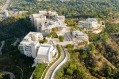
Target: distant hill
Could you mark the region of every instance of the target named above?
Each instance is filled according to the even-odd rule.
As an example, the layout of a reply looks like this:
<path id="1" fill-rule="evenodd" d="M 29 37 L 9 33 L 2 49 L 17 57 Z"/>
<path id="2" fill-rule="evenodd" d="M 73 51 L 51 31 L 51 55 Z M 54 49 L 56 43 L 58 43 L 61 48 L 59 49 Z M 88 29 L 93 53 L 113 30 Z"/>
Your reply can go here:
<path id="1" fill-rule="evenodd" d="M 50 8 L 50 10 L 54 10 L 58 12 L 59 14 L 64 15 L 67 17 L 74 17 L 72 18 L 76 17 L 75 18 L 81 17 L 85 18 L 90 17 L 97 17 L 105 19 L 103 18 L 109 18 L 110 16 L 114 17 L 118 17 L 119 15 L 118 16 L 119 10 L 119 0 L 71 0 L 62 2 L 58 0 L 45 1 L 29 0 L 12 0 L 11 7 L 10 5 L 9 9 L 27 10 L 31 12 L 29 13 L 35 13 L 39 11 L 40 10 L 42 10 Z M 113 16 L 111 15 L 109 14 L 113 14 Z"/>

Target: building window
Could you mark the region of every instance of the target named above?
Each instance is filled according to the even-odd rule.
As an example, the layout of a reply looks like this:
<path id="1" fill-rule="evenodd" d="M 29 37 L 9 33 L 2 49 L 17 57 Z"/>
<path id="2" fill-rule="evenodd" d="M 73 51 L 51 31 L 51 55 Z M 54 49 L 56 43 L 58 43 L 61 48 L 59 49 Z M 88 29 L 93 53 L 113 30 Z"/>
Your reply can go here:
<path id="1" fill-rule="evenodd" d="M 25 51 L 29 51 L 32 52 L 31 47 L 32 46 L 25 46 Z"/>

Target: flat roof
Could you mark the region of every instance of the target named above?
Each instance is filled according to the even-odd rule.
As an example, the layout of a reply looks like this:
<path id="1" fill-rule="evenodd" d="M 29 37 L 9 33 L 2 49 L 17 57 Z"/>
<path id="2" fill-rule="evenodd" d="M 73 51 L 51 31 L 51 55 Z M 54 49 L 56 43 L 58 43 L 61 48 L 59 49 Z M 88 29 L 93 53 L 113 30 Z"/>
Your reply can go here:
<path id="1" fill-rule="evenodd" d="M 38 50 L 37 56 L 38 55 L 48 55 L 48 54 L 50 50 L 51 46 L 41 45 Z"/>
<path id="2" fill-rule="evenodd" d="M 72 32 L 79 35 L 87 35 L 87 34 L 78 30 Z"/>
<path id="3" fill-rule="evenodd" d="M 33 39 L 30 37 L 38 35 L 39 38 L 41 36 L 42 38 L 42 34 L 37 32 L 29 32 L 23 39 L 20 43 L 21 44 L 28 44 L 26 45 L 30 44 L 28 45 L 34 45 L 40 42 L 38 41 L 31 40 Z M 36 37 L 35 36 L 35 38 L 36 38 Z"/>

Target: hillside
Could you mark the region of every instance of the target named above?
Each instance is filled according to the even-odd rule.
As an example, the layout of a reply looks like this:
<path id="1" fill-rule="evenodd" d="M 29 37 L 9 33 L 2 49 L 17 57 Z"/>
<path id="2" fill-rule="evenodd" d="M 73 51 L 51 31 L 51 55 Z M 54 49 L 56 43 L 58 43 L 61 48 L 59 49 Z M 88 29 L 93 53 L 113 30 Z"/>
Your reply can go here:
<path id="1" fill-rule="evenodd" d="M 91 44 L 83 48 L 77 49 L 79 48 L 72 48 L 75 46 L 68 45 L 69 47 L 66 46 L 70 55 L 70 61 L 63 67 L 59 70 L 56 76 L 56 79 L 118 79 L 119 77 L 119 63 L 118 65 L 119 59 L 119 45 L 118 41 L 113 40 L 115 39 L 119 39 L 117 32 L 119 32 L 118 26 L 115 24 L 110 24 L 110 26 L 107 26 L 105 30 L 102 33 L 98 34 L 89 34 L 89 37 Z M 111 34 L 113 33 L 116 33 L 116 35 Z M 108 30 L 111 29 L 111 31 Z"/>

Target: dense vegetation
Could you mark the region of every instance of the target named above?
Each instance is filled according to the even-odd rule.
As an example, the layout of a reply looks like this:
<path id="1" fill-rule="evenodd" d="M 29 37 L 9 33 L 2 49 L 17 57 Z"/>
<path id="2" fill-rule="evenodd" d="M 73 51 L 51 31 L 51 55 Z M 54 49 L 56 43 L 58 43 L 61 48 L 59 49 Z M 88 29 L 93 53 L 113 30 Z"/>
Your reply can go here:
<path id="1" fill-rule="evenodd" d="M 68 62 L 63 69 L 60 70 L 57 75 L 59 75 L 55 78 L 58 79 L 90 79 L 86 74 L 82 67 L 77 66 L 76 63 L 72 62 Z"/>
<path id="2" fill-rule="evenodd" d="M 113 10 L 113 17 L 118 17 L 119 7 L 119 1 L 117 0 L 102 0 L 104 1 L 100 0 L 80 0 L 65 2 L 61 3 L 63 2 L 58 2 L 54 0 L 50 1 L 44 1 L 38 2 L 35 0 L 12 0 L 12 4 L 10 8 L 8 9 L 12 9 L 25 10 L 32 12 L 30 13 L 38 12 L 38 10 L 49 9 L 57 11 L 59 14 L 64 15 L 67 17 L 79 18 L 80 17 L 84 18 L 91 17 L 99 17 L 104 19 L 109 17 L 112 13 Z"/>
<path id="3" fill-rule="evenodd" d="M 105 31 L 109 33 L 109 34 L 114 33 L 119 33 L 119 24 L 113 24 L 115 23 L 111 24 L 107 24 L 107 28 L 106 26 Z"/>
<path id="4" fill-rule="evenodd" d="M 14 37 L 19 38 L 23 37 L 30 31 L 34 31 L 34 29 L 33 25 L 30 21 L 28 17 L 24 17 L 20 18 L 10 17 L 12 18 L 9 18 L 5 20 L 0 22 L 0 41 L 5 40 L 3 39 L 8 39 Z"/>
<path id="5" fill-rule="evenodd" d="M 3 46 L 2 53 L 4 54 L 0 55 L 0 71 L 9 71 L 13 73 L 14 73 L 14 74 L 16 78 L 17 79 L 21 79 L 22 76 L 22 79 L 28 79 L 31 75 L 34 69 L 33 67 L 32 69 L 33 59 L 31 58 L 26 57 L 22 55 L 21 55 L 18 49 L 18 47 L 19 41 L 15 46 L 11 45 L 16 41 L 16 38 L 22 39 L 28 32 L 33 31 L 34 31 L 34 28 L 32 23 L 31 23 L 29 18 L 27 17 L 29 16 L 17 15 L 19 16 L 7 18 L 6 20 L 0 21 L 0 41 L 4 41 L 3 40 L 5 41 L 5 45 Z M 2 77 L 4 78 L 2 79 L 7 79 L 8 76 L 6 75 Z M 23 73 L 23 77 L 22 75 Z"/>
<path id="6" fill-rule="evenodd" d="M 19 50 L 18 49 L 18 42 L 16 46 L 13 46 L 12 44 L 15 40 L 15 38 L 13 38 L 5 40 L 5 45 L 3 47 L 2 53 L 4 54 L 0 55 L 0 71 L 8 71 L 14 73 L 16 79 L 22 79 L 20 78 L 24 79 L 28 79 L 31 75 L 34 69 L 32 66 L 33 62 L 33 59 L 20 54 Z M 7 77 L 9 76 L 5 75 L 4 74 L 3 79 L 7 79 Z"/>
<path id="7" fill-rule="evenodd" d="M 56 79 L 96 79 L 94 77 L 90 75 L 86 72 L 85 68 L 82 67 L 77 60 L 77 56 L 74 55 L 76 55 L 74 50 L 74 46 L 70 44 L 69 43 L 66 47 L 70 53 L 70 61 L 65 64 L 65 66 L 60 69 L 57 74 Z"/>
<path id="8" fill-rule="evenodd" d="M 35 70 L 33 75 L 33 79 L 40 79 L 45 68 L 46 68 L 45 64 L 38 64 L 38 65 Z"/>

